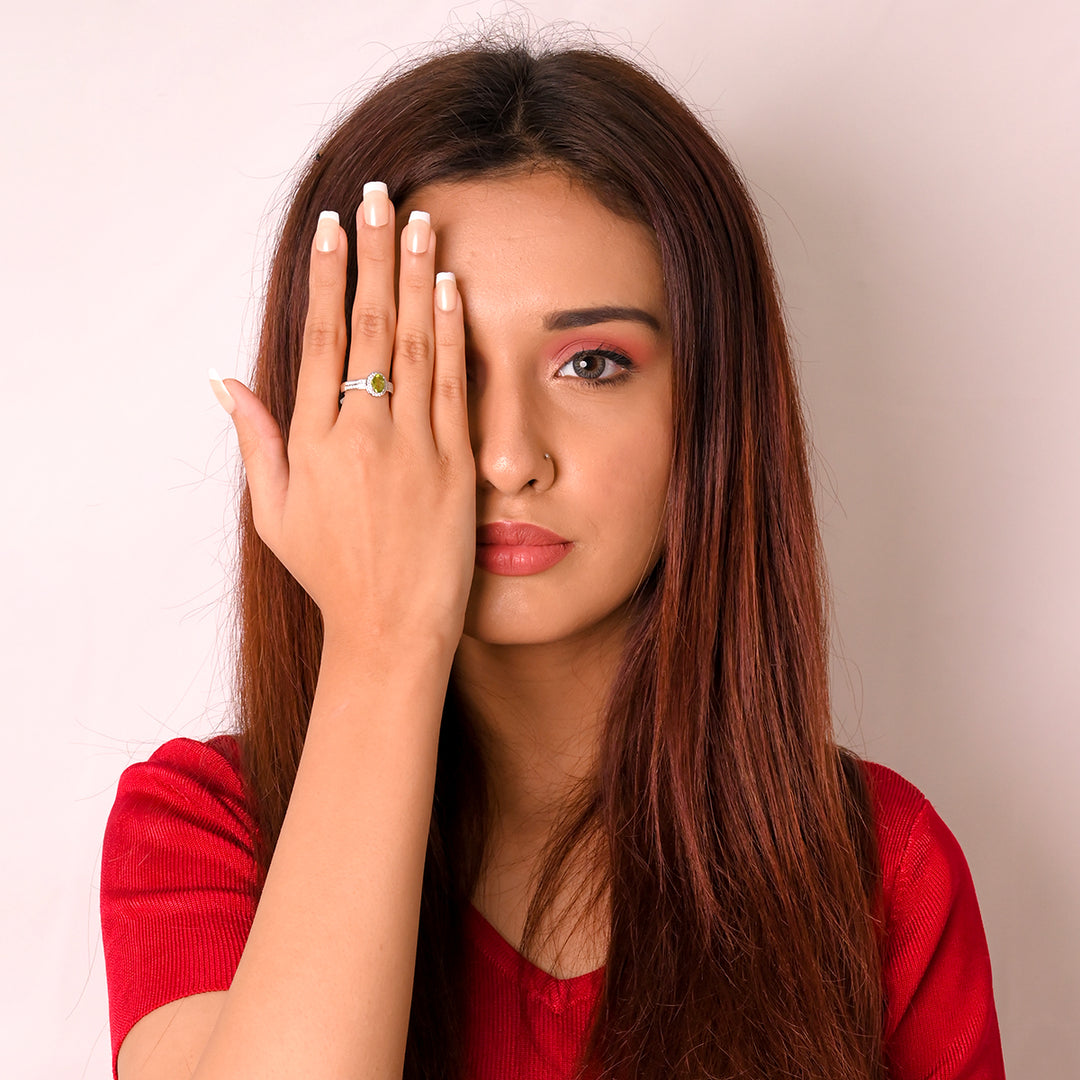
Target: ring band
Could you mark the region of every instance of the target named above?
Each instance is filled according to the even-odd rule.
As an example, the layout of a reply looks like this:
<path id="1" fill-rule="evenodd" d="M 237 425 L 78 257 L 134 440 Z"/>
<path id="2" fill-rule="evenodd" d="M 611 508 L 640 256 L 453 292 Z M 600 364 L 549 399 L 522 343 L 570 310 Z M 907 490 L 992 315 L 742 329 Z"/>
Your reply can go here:
<path id="1" fill-rule="evenodd" d="M 365 390 L 371 397 L 380 397 L 393 392 L 393 384 L 381 372 L 373 371 L 365 378 L 354 380 L 348 380 L 340 383 L 339 400 L 347 390 Z"/>

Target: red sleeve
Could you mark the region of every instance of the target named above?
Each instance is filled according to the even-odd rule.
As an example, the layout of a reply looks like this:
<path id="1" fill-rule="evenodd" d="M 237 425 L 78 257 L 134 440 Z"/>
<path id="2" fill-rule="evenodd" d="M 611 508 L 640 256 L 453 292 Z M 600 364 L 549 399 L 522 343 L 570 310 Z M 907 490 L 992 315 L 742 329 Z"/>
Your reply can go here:
<path id="1" fill-rule="evenodd" d="M 245 804 L 234 739 L 221 737 L 204 744 L 186 738 L 169 741 L 148 760 L 125 769 L 106 828 L 102 852 L 101 895 L 102 936 L 108 988 L 114 1077 L 119 1046 L 133 1025 L 146 1014 L 171 1001 L 195 994 L 228 989 L 241 955 L 254 914 L 259 879 L 253 850 L 254 824 Z"/>
<path id="2" fill-rule="evenodd" d="M 869 767 L 882 863 L 886 919 L 883 965 L 887 1009 L 885 1030 L 887 1071 L 891 1080 L 1004 1080 L 1004 1066 L 993 995 L 990 958 L 971 874 L 958 842 L 923 794 L 896 773 L 875 764 Z"/>

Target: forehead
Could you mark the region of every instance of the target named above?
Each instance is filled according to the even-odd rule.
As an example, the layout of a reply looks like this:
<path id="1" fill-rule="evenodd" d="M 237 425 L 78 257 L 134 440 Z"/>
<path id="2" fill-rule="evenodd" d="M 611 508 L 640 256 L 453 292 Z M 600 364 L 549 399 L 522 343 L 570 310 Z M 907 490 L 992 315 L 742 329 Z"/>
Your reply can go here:
<path id="1" fill-rule="evenodd" d="M 582 184 L 552 170 L 428 185 L 414 192 L 398 211 L 398 222 L 403 225 L 412 209 L 429 211 L 437 237 L 437 266 L 457 274 L 471 322 L 507 315 L 510 309 L 525 317 L 548 311 L 586 306 L 636 306 L 652 312 L 665 327 L 667 316 L 662 275 L 655 237 L 649 227 L 613 213 Z"/>

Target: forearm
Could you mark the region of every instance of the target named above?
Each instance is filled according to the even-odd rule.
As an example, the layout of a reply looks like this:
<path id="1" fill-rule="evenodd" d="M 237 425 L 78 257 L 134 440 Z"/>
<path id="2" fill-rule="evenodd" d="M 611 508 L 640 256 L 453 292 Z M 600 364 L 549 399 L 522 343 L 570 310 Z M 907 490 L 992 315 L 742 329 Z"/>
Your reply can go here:
<path id="1" fill-rule="evenodd" d="M 328 634 L 306 742 L 290 803 L 245 950 L 220 1018 L 194 1075 L 199 1080 L 318 1076 L 321 1080 L 400 1077 L 409 1018 L 424 860 L 432 805 L 440 718 L 453 654 L 446 646 L 385 648 Z"/>

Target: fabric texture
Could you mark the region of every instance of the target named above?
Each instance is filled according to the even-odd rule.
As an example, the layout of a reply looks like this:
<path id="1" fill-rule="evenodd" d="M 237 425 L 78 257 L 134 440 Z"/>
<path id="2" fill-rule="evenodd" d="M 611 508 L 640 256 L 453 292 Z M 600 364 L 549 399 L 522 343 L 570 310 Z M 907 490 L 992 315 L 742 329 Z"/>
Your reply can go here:
<path id="1" fill-rule="evenodd" d="M 228 990 L 255 914 L 258 876 L 253 843 L 255 823 L 245 804 L 236 740 L 222 735 L 205 743 L 177 738 L 123 773 L 104 839 L 101 882 L 101 919 L 108 985 L 114 1076 L 120 1043 L 140 1017 L 171 1001 L 197 993 Z M 958 842 L 921 792 L 893 771 L 866 762 L 882 863 L 886 921 L 884 959 L 887 1064 L 890 1080 L 1003 1080 L 1004 1070 L 985 936 L 970 872 Z M 471 1080 L 559 1080 L 569 1077 L 602 983 L 602 969 L 561 981 L 527 961 L 472 907 L 467 916 Z M 528 1014 L 521 1016 L 521 986 L 527 991 Z"/>

